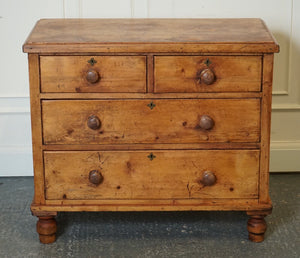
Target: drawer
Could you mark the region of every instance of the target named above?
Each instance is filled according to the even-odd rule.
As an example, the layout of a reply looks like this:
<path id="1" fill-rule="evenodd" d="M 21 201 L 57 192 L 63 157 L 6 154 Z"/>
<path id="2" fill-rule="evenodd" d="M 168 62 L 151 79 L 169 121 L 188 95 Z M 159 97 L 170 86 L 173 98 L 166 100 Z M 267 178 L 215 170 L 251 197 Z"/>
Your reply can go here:
<path id="1" fill-rule="evenodd" d="M 258 142 L 260 137 L 260 99 L 160 99 L 152 100 L 145 99 L 141 100 L 42 100 L 42 112 L 44 144 L 105 144 L 178 143 L 221 142 Z"/>
<path id="2" fill-rule="evenodd" d="M 40 56 L 41 78 L 41 91 L 44 92 L 124 92 L 139 92 L 141 93 L 146 91 L 146 56 Z"/>
<path id="3" fill-rule="evenodd" d="M 91 151 L 82 152 L 78 151 L 59 151 L 55 152 L 49 151 L 44 151 L 46 200 L 71 199 L 149 199 L 190 198 L 258 198 L 259 150 L 213 150 L 197 151 L 187 150 L 185 151 L 155 151 L 151 152 L 141 151 L 105 151 L 101 152 Z"/>
<path id="4" fill-rule="evenodd" d="M 154 82 L 154 91 L 158 93 L 175 92 L 250 92 L 257 92 L 261 90 L 261 70 L 262 68 L 260 56 L 156 56 L 154 60 L 155 77 Z"/>

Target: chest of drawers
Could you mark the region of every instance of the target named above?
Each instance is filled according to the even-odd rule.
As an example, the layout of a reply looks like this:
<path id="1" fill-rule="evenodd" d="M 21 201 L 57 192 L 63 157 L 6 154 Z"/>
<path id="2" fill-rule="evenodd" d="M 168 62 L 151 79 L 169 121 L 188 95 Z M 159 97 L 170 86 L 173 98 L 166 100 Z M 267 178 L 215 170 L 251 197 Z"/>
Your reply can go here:
<path id="1" fill-rule="evenodd" d="M 271 212 L 272 207 L 269 195 L 269 149 L 273 54 L 278 51 L 279 47 L 262 21 L 257 19 L 84 19 L 50 20 L 38 21 L 22 49 L 28 53 L 29 65 L 35 193 L 31 209 L 33 214 L 38 217 L 37 228 L 42 244 L 55 241 L 56 224 L 55 217 L 59 211 L 142 211 L 205 210 L 245 210 L 250 217 L 248 223 L 249 239 L 256 242 L 263 241 L 266 228 L 265 216 Z"/>

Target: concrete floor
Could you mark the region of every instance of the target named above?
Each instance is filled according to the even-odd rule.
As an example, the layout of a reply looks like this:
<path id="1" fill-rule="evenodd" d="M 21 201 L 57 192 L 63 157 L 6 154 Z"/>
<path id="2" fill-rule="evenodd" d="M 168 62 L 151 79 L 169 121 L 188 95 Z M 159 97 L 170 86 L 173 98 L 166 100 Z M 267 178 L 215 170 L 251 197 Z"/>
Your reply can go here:
<path id="1" fill-rule="evenodd" d="M 300 174 L 272 174 L 270 179 L 271 187 L 271 196 L 274 205 L 273 214 L 267 217 L 268 228 L 265 241 L 259 244 L 248 241 L 246 227 L 247 217 L 244 212 L 129 212 L 115 213 L 111 212 L 93 213 L 60 213 L 57 218 L 58 226 L 58 237 L 55 243 L 47 245 L 40 244 L 35 230 L 36 218 L 30 215 L 30 205 L 33 194 L 33 177 L 0 178 L 0 257 L 128 257 L 256 257 L 278 257 L 283 258 L 300 257 L 300 202 Z"/>

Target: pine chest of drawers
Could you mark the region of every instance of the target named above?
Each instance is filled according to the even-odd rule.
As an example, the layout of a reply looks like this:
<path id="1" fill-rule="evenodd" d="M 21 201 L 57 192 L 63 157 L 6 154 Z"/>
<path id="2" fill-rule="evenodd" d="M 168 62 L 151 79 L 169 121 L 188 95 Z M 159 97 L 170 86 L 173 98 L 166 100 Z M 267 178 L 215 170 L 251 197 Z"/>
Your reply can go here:
<path id="1" fill-rule="evenodd" d="M 265 216 L 271 212 L 268 182 L 270 124 L 273 54 L 278 51 L 279 47 L 262 21 L 257 19 L 82 19 L 57 20 L 53 19 L 38 22 L 22 48 L 28 55 L 29 61 L 35 192 L 31 209 L 33 214 L 38 217 L 37 229 L 42 243 L 49 243 L 55 240 L 56 225 L 55 217 L 59 211 L 155 211 L 190 210 L 244 210 L 249 214 L 248 228 L 250 240 L 258 242 L 263 240 L 266 227 Z"/>

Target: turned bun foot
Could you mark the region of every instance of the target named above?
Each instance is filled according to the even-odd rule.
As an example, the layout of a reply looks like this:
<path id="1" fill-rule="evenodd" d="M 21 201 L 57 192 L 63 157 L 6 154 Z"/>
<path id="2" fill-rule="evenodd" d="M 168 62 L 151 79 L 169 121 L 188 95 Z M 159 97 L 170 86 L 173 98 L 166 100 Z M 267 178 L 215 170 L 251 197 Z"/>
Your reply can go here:
<path id="1" fill-rule="evenodd" d="M 56 237 L 56 233 L 57 227 L 55 218 L 51 216 L 46 216 L 48 217 L 38 217 L 39 219 L 37 223 L 37 231 L 39 235 L 40 242 L 45 244 L 52 243 L 55 241 Z"/>
<path id="2" fill-rule="evenodd" d="M 262 242 L 264 239 L 264 235 L 267 228 L 267 225 L 265 219 L 264 221 L 264 216 L 258 215 L 256 216 L 251 216 L 248 221 L 247 226 L 247 227 L 249 234 L 249 240 L 253 241 L 254 242 Z"/>

